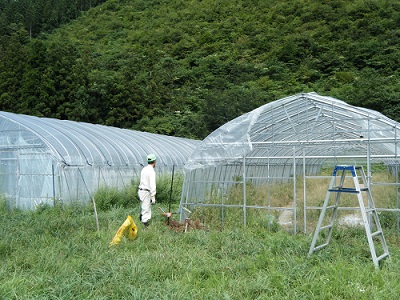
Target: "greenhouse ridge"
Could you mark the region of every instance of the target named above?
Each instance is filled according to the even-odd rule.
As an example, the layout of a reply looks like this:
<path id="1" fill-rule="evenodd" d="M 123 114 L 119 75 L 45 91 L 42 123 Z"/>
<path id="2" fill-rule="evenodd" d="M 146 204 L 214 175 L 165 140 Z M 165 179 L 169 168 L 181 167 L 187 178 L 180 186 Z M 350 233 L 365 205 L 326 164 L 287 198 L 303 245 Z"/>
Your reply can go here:
<path id="1" fill-rule="evenodd" d="M 2 121 L 2 148 L 7 146 L 15 148 L 28 147 L 32 145 L 48 148 L 48 152 L 58 161 L 69 166 L 82 166 L 89 165 L 93 166 L 112 165 L 118 166 L 141 165 L 145 160 L 146 155 L 150 152 L 158 153 L 159 164 L 170 165 L 183 165 L 197 141 L 137 131 L 87 123 L 36 117 L 5 112 L 0 112 L 0 117 Z M 176 146 L 181 151 L 175 151 Z"/>
<path id="2" fill-rule="evenodd" d="M 398 123 L 375 111 L 359 107 L 355 107 L 335 98 L 321 96 L 315 93 L 308 93 L 287 97 L 264 105 L 225 124 L 208 136 L 190 157 L 185 168 L 190 169 L 202 166 L 223 164 L 228 160 L 232 161 L 245 157 L 254 157 L 253 162 L 257 162 L 256 157 L 260 157 L 260 161 L 266 157 L 283 157 L 281 159 L 306 156 L 311 159 L 317 160 L 321 163 L 326 157 L 336 157 L 346 155 L 365 155 L 366 148 L 370 147 L 375 155 L 383 157 L 395 157 L 396 150 L 393 142 L 400 127 Z M 295 154 L 292 147 L 296 147 Z"/>

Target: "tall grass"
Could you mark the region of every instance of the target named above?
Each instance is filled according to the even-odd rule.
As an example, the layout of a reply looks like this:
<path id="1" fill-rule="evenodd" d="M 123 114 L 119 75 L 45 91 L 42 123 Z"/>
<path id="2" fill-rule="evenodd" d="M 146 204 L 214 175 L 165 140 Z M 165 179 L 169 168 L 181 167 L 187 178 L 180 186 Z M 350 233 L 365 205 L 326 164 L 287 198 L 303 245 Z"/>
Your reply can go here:
<path id="1" fill-rule="evenodd" d="M 158 206 L 167 211 L 170 201 L 170 178 L 165 178 L 164 186 L 160 177 L 159 196 L 160 201 L 153 209 L 153 220 L 149 228 L 144 228 L 137 218 L 140 208 L 136 196 L 136 184 L 123 191 L 100 191 L 95 196 L 99 203 L 106 203 L 98 211 L 100 231 L 97 231 L 93 208 L 89 206 L 72 206 L 40 207 L 37 211 L 29 212 L 7 209 L 4 199 L 0 201 L 0 299 L 398 299 L 400 292 L 398 281 L 400 273 L 400 236 L 395 229 L 389 228 L 385 233 L 391 257 L 382 261 L 380 269 L 374 268 L 363 228 L 335 228 L 330 245 L 308 257 L 308 252 L 312 238 L 311 234 L 292 234 L 274 222 L 271 231 L 271 219 L 265 219 L 265 211 L 251 210 L 251 221 L 244 227 L 240 219 L 243 215 L 236 209 L 228 210 L 228 215 L 236 226 L 218 226 L 219 222 L 210 222 L 205 226 L 199 226 L 198 211 L 192 215 L 190 228 L 185 234 L 174 214 L 168 225 Z M 108 246 L 114 235 L 129 213 L 138 225 L 138 237 L 132 241 L 125 239 L 118 245 Z M 284 206 L 290 197 L 290 184 L 272 188 L 270 195 L 278 195 Z M 255 204 L 265 200 L 257 198 L 257 188 L 249 186 L 248 192 Z M 176 211 L 180 200 L 172 194 L 172 211 Z M 220 210 L 209 210 L 205 215 L 220 217 Z M 232 190 L 230 196 L 233 202 L 240 190 Z M 175 187 L 173 193 L 179 193 L 179 187 Z"/>
<path id="2" fill-rule="evenodd" d="M 216 206 L 200 207 L 193 209 L 195 216 L 213 228 L 234 228 L 246 222 L 246 225 L 257 224 L 265 228 L 276 230 L 276 223 L 283 210 L 294 210 L 294 199 L 296 199 L 296 224 L 298 232 L 308 232 L 313 231 L 320 215 L 320 210 L 315 207 L 322 207 L 327 194 L 331 178 L 331 169 L 329 173 L 323 174 L 327 177 L 319 177 L 307 178 L 304 182 L 302 177 L 296 178 L 296 182 L 290 181 L 280 183 L 255 185 L 247 182 L 245 191 L 246 199 L 246 212 L 243 207 L 243 199 L 244 193 L 242 184 L 234 184 L 223 194 L 211 191 L 208 198 L 205 202 Z M 395 182 L 395 178 L 386 172 L 380 171 L 373 174 L 372 194 L 376 208 L 396 208 L 396 185 L 381 185 L 382 182 L 388 183 Z M 348 209 L 339 211 L 339 218 L 359 212 L 359 206 L 357 194 L 342 193 L 339 206 Z M 397 228 L 398 213 L 383 211 L 379 213 L 384 228 Z M 344 187 L 354 187 L 353 179 L 349 176 L 344 183 Z M 368 195 L 363 191 L 364 205 L 368 207 Z M 335 193 L 331 193 L 331 203 L 334 202 Z M 293 222 L 286 228 L 293 231 Z M 304 207 L 306 203 L 306 222 L 304 218 Z M 265 207 L 261 209 L 257 207 Z"/>
<path id="3" fill-rule="evenodd" d="M 132 207 L 138 204 L 139 199 L 137 195 L 139 183 L 137 179 L 131 182 L 131 185 L 118 188 L 103 187 L 98 189 L 93 196 L 95 200 L 97 208 L 101 210 L 106 210 L 119 207 L 126 208 Z M 174 174 L 162 174 L 157 176 L 157 190 L 156 199 L 157 203 L 170 204 L 178 204 L 180 200 L 181 189 L 183 180 L 183 174 L 178 172 Z"/>
<path id="4" fill-rule="evenodd" d="M 130 208 L 116 207 L 99 211 L 100 232 L 97 232 L 92 208 L 79 206 L 49 208 L 43 207 L 35 212 L 9 211 L 1 204 L 0 247 L 0 299 L 397 299 L 400 292 L 399 279 L 400 239 L 396 232 L 387 233 L 392 260 L 385 260 L 380 270 L 374 269 L 366 243 L 364 231 L 354 228 L 349 230 L 337 229 L 330 246 L 308 258 L 307 254 L 311 241 L 311 235 L 293 235 L 281 230 L 273 233 L 257 225 L 224 230 L 206 229 L 191 229 L 185 233 L 175 230 L 166 224 L 166 219 L 155 211 L 152 225 L 145 230 L 139 223 L 137 240 L 131 241 L 125 239 L 118 245 L 109 247 L 110 241 L 128 214 L 135 216 L 140 212 L 137 204 Z M 166 208 L 167 203 L 158 204 Z"/>

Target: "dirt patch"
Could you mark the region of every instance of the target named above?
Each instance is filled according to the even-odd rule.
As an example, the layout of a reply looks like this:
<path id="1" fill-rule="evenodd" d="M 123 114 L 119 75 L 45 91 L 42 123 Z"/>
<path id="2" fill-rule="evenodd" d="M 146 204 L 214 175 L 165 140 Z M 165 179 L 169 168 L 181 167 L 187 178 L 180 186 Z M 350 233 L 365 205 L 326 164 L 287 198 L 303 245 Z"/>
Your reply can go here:
<path id="1" fill-rule="evenodd" d="M 172 230 L 178 232 L 186 232 L 192 230 L 204 230 L 206 229 L 204 225 L 201 223 L 199 219 L 195 219 L 197 220 L 188 220 L 188 222 L 182 222 L 182 223 L 175 220 L 169 220 L 169 225 L 167 220 L 166 222 L 166 225 Z"/>

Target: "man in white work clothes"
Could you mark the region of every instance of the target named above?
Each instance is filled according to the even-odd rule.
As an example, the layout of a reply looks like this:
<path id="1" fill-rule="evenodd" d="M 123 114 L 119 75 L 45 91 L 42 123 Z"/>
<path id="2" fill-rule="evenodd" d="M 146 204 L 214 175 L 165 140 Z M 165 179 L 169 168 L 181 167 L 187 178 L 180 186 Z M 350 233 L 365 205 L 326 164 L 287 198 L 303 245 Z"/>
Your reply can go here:
<path id="1" fill-rule="evenodd" d="M 147 227 L 151 218 L 151 205 L 155 205 L 156 201 L 155 197 L 156 193 L 156 174 L 154 169 L 156 165 L 156 156 L 153 154 L 148 154 L 147 159 L 148 165 L 143 168 L 141 172 L 140 182 L 139 186 L 138 195 L 141 202 L 141 208 L 140 221 Z"/>

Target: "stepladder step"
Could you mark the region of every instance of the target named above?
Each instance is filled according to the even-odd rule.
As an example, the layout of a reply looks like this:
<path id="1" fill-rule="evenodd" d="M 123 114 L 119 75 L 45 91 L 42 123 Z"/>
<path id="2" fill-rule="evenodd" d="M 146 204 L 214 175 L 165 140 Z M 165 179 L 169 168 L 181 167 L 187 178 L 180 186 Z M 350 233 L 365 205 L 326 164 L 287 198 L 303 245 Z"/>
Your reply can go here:
<path id="1" fill-rule="evenodd" d="M 323 244 L 318 246 L 313 249 L 315 251 L 317 251 L 327 246 L 328 244 L 329 243 L 325 243 Z"/>
<path id="2" fill-rule="evenodd" d="M 377 261 L 379 261 L 383 259 L 384 258 L 389 256 L 389 253 L 383 253 L 383 254 L 378 257 L 377 256 Z"/>
<path id="3" fill-rule="evenodd" d="M 373 233 L 371 233 L 371 235 L 372 237 L 382 234 L 382 231 L 378 230 L 380 231 L 377 231 Z"/>
<path id="4" fill-rule="evenodd" d="M 324 226 L 320 227 L 320 231 L 327 229 L 328 229 L 332 228 L 333 224 L 331 224 Z"/>

